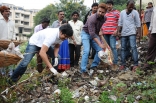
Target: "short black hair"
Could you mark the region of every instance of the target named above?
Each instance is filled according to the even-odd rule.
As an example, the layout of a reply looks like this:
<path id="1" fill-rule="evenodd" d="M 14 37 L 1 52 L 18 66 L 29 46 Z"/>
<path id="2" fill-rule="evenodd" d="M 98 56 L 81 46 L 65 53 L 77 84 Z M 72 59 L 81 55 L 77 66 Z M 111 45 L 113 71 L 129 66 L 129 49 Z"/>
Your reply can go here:
<path id="1" fill-rule="evenodd" d="M 68 23 L 67 22 L 67 20 L 63 19 L 61 23 L 62 24 Z"/>
<path id="2" fill-rule="evenodd" d="M 44 17 L 41 21 L 41 23 L 50 23 L 50 20 L 49 19 L 45 17 L 45 19 Z"/>
<path id="3" fill-rule="evenodd" d="M 98 6 L 98 3 L 93 3 L 91 7 Z"/>
<path id="4" fill-rule="evenodd" d="M 71 16 L 74 16 L 72 15 L 77 14 L 79 17 L 79 13 L 76 11 L 74 11 Z"/>
<path id="5" fill-rule="evenodd" d="M 73 30 L 71 26 L 69 25 L 71 24 L 66 24 L 62 25 L 59 29 L 62 33 L 63 34 L 65 34 L 69 37 L 73 36 Z"/>
<path id="6" fill-rule="evenodd" d="M 153 4 L 154 3 L 150 2 L 147 4 L 150 5 L 148 4 L 152 5 L 153 8 Z"/>
<path id="7" fill-rule="evenodd" d="M 135 4 L 135 1 L 133 0 L 128 0 L 127 2 L 127 6 L 131 3 Z"/>
<path id="8" fill-rule="evenodd" d="M 65 12 L 63 10 L 59 10 L 57 14 L 59 15 L 60 12 Z"/>
<path id="9" fill-rule="evenodd" d="M 153 5 L 153 3 L 151 2 L 147 3 Z"/>
<path id="10" fill-rule="evenodd" d="M 107 0 L 106 3 L 106 4 L 110 4 L 114 5 L 114 4 L 113 0 Z"/>

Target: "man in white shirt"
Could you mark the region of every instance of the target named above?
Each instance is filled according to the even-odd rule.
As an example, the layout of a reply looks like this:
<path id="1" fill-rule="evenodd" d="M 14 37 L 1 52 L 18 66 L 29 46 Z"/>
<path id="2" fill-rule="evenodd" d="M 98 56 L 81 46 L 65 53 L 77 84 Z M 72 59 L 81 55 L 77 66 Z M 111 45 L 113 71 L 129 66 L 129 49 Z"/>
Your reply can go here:
<path id="1" fill-rule="evenodd" d="M 150 38 L 148 50 L 146 60 L 146 61 L 147 62 L 151 61 L 149 62 L 154 62 L 154 61 L 156 57 L 156 6 L 153 10 L 151 18 L 151 23 L 149 29 L 149 36 Z M 145 64 L 143 68 L 143 70 L 147 71 L 148 69 L 152 69 L 152 67 L 150 66 L 153 66 L 147 63 L 146 62 Z"/>
<path id="2" fill-rule="evenodd" d="M 0 18 L 0 40 L 15 40 L 15 24 L 12 20 L 11 21 L 9 17 L 10 15 L 10 8 L 9 8 L 5 6 L 1 6 L 0 9 L 1 15 L 2 13 L 2 18 Z M 2 76 L 3 75 L 5 75 L 5 71 L 6 67 L 2 68 L 0 68 Z M 12 75 L 13 70 L 11 65 L 9 68 L 10 69 L 9 74 L 9 76 Z"/>
<path id="3" fill-rule="evenodd" d="M 66 25 L 63 25 L 59 28 L 49 28 L 45 29 L 33 34 L 30 39 L 25 51 L 24 59 L 21 61 L 15 70 L 13 74 L 9 80 L 8 82 L 11 86 L 12 84 L 12 82 L 17 82 L 22 75 L 23 75 L 27 68 L 27 66 L 35 54 L 39 51 L 39 55 L 40 55 L 42 59 L 48 67 L 50 70 L 50 71 L 54 73 L 54 75 L 57 75 L 58 73 L 54 68 L 58 63 L 58 53 L 60 45 L 62 42 L 64 40 L 72 36 L 73 35 L 73 31 L 71 26 L 68 24 L 64 24 Z M 52 64 L 50 62 L 48 59 L 47 53 L 51 58 L 55 58 Z"/>
<path id="4" fill-rule="evenodd" d="M 47 18 L 43 18 L 41 22 L 41 24 L 40 24 L 36 26 L 35 25 L 34 32 L 35 33 L 41 30 L 45 29 L 49 26 L 50 20 Z M 37 58 L 37 69 L 40 74 L 43 70 L 44 69 L 42 65 L 42 59 L 39 54 L 39 52 L 36 54 Z"/>
<path id="5" fill-rule="evenodd" d="M 15 23 L 11 20 L 9 19 L 10 13 L 10 8 L 9 8 L 5 6 L 1 6 L 0 9 L 1 15 L 2 13 L 2 18 L 0 18 L 0 40 L 13 40 L 11 39 L 15 40 Z"/>
<path id="6" fill-rule="evenodd" d="M 76 11 L 72 13 L 72 19 L 74 20 L 71 20 L 68 22 L 71 26 L 72 27 L 74 32 L 73 35 L 73 39 L 70 39 L 68 40 L 69 42 L 70 58 L 70 67 L 74 67 L 75 66 L 73 65 L 78 66 L 79 58 L 80 58 L 81 46 L 81 33 L 83 25 L 83 22 L 79 20 L 78 21 L 79 15 L 80 14 Z M 75 55 L 74 57 L 74 53 L 75 51 Z"/>

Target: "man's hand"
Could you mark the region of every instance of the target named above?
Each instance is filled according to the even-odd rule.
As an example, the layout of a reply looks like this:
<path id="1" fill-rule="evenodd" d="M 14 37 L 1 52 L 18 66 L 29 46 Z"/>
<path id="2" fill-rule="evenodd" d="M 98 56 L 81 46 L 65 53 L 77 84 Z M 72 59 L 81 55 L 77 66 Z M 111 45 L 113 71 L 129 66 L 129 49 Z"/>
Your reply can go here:
<path id="1" fill-rule="evenodd" d="M 58 58 L 55 58 L 55 62 L 53 66 L 57 66 L 58 64 Z"/>
<path id="2" fill-rule="evenodd" d="M 43 46 L 42 46 L 40 51 L 39 54 L 40 55 L 42 59 L 48 67 L 49 68 L 53 67 L 52 66 L 49 60 L 48 61 L 48 57 L 47 54 L 46 54 L 49 48 L 45 45 L 43 43 Z"/>
<path id="3" fill-rule="evenodd" d="M 144 21 L 142 22 L 146 24 L 146 21 Z"/>
<path id="4" fill-rule="evenodd" d="M 119 35 L 116 33 L 118 33 L 116 29 L 113 34 L 115 36 Z"/>
<path id="5" fill-rule="evenodd" d="M 100 28 L 99 36 L 103 36 L 102 28 L 101 30 Z"/>
<path id="6" fill-rule="evenodd" d="M 137 39 L 140 39 L 141 36 L 142 35 L 138 33 L 137 35 Z"/>
<path id="7" fill-rule="evenodd" d="M 73 40 L 74 45 L 76 46 L 77 45 L 75 40 Z"/>
<path id="8" fill-rule="evenodd" d="M 58 75 L 58 73 L 53 67 L 49 69 L 51 70 L 50 71 L 53 73 L 55 74 L 53 75 Z"/>
<path id="9" fill-rule="evenodd" d="M 99 45 L 104 51 L 106 49 L 106 45 L 105 44 L 101 44 Z"/>

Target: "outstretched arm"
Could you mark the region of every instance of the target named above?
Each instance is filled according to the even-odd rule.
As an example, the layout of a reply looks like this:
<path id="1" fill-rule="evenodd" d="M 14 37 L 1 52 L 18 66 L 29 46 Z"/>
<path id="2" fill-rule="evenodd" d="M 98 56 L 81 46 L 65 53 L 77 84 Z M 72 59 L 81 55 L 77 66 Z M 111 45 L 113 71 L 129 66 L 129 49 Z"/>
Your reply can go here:
<path id="1" fill-rule="evenodd" d="M 48 57 L 46 53 L 47 52 L 49 48 L 45 45 L 43 43 L 43 46 L 42 46 L 40 51 L 39 54 L 40 55 L 42 59 L 48 67 L 49 69 L 53 67 L 48 59 Z"/>

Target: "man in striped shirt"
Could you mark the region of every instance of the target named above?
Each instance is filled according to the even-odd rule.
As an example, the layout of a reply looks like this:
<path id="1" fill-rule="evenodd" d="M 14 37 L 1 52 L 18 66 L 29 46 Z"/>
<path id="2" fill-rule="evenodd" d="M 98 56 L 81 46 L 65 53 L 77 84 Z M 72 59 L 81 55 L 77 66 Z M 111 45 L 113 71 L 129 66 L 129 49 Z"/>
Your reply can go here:
<path id="1" fill-rule="evenodd" d="M 113 4 L 114 4 L 112 0 L 108 0 L 106 3 L 108 8 L 108 10 L 106 14 L 105 13 L 106 18 L 106 22 L 103 24 L 102 29 L 104 36 L 104 37 L 106 40 L 108 44 L 111 48 L 113 53 L 114 58 L 112 68 L 112 70 L 116 70 L 118 67 L 117 65 L 118 59 L 116 45 L 116 36 L 118 23 L 120 12 L 117 10 L 113 9 Z"/>

